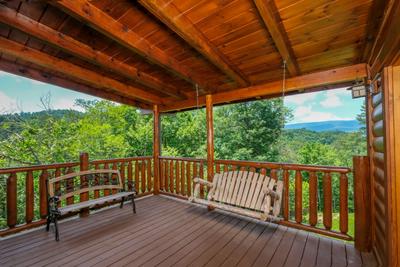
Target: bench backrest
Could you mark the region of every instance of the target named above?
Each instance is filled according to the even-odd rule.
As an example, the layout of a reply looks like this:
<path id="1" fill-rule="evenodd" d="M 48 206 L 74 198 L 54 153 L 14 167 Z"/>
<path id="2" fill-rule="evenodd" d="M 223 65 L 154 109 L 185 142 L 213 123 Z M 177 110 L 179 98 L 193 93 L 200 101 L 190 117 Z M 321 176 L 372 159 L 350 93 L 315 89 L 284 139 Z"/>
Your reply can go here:
<path id="1" fill-rule="evenodd" d="M 119 170 L 103 169 L 98 169 L 96 170 L 92 170 L 76 172 L 63 175 L 55 178 L 49 179 L 48 184 L 48 192 L 50 197 L 58 196 L 60 200 L 66 199 L 75 195 L 92 191 L 97 190 L 123 190 L 123 183 L 120 174 Z M 76 186 L 75 179 L 79 179 L 82 177 L 83 183 L 79 182 L 79 186 Z"/>
<path id="2" fill-rule="evenodd" d="M 281 181 L 277 181 L 265 175 L 259 173 L 246 171 L 228 171 L 230 172 L 219 173 L 214 176 L 213 182 L 213 186 L 209 193 L 208 198 L 210 200 L 259 211 L 263 211 L 263 207 L 265 207 L 265 201 L 272 201 L 270 197 L 265 198 L 266 189 L 272 190 L 277 189 L 282 190 L 283 183 Z M 280 205 L 276 205 L 273 209 L 278 209 L 271 212 L 275 215 L 279 214 Z"/>

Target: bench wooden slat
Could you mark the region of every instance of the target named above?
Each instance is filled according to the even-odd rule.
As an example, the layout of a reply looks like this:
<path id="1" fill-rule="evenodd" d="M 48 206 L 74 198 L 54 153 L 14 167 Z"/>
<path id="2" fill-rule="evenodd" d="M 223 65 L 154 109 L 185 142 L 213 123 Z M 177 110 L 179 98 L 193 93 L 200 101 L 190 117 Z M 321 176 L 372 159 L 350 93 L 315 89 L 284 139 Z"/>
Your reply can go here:
<path id="1" fill-rule="evenodd" d="M 235 205 L 237 197 L 241 183 L 244 172 L 240 171 L 239 170 L 234 178 L 235 180 L 236 178 L 236 183 L 234 188 L 233 191 L 231 199 L 229 203 L 230 204 Z"/>
<path id="2" fill-rule="evenodd" d="M 240 201 L 242 197 L 246 182 L 248 174 L 248 172 L 246 171 L 244 171 L 242 177 L 241 176 L 241 181 L 237 196 L 235 200 L 235 205 L 240 205 Z"/>
<path id="3" fill-rule="evenodd" d="M 254 196 L 255 187 L 256 187 L 258 179 L 259 179 L 259 173 L 254 173 L 253 177 L 251 181 L 251 185 L 249 193 L 246 200 L 245 205 L 247 207 L 251 207 L 251 203 L 252 199 Z"/>
<path id="4" fill-rule="evenodd" d="M 256 206 L 258 202 L 259 197 L 261 193 L 262 188 L 264 183 L 265 175 L 259 174 L 259 177 L 258 177 L 256 186 L 252 199 L 250 206 L 251 209 L 256 209 Z"/>
<path id="5" fill-rule="evenodd" d="M 222 198 L 222 202 L 227 203 L 228 201 L 228 193 L 230 188 L 233 181 L 233 178 L 232 180 L 233 173 L 231 172 L 227 172 L 227 180 L 224 191 Z"/>
<path id="6" fill-rule="evenodd" d="M 246 202 L 248 195 L 249 195 L 252 181 L 255 174 L 255 172 L 249 172 L 245 182 L 244 191 L 239 204 L 241 206 L 248 207 L 246 206 Z"/>

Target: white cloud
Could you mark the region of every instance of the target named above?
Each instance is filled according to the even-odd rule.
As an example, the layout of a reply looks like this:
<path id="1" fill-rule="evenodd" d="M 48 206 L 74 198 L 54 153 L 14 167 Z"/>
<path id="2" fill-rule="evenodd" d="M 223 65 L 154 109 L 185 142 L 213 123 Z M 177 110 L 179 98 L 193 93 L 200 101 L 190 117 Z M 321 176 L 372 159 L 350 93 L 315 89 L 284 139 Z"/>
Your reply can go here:
<path id="1" fill-rule="evenodd" d="M 75 105 L 75 99 L 70 99 L 66 98 L 64 99 L 60 99 L 52 103 L 52 108 L 55 109 L 71 109 L 80 111 L 84 111 L 82 108 Z"/>
<path id="2" fill-rule="evenodd" d="M 325 92 L 325 96 L 326 98 L 324 100 L 320 102 L 321 106 L 325 108 L 330 108 L 342 106 L 343 104 L 341 97 L 349 96 L 349 92 L 347 90 L 343 89 L 336 89 L 334 90 L 330 90 Z"/>
<path id="3" fill-rule="evenodd" d="M 8 96 L 4 93 L 0 91 L 0 113 L 9 113 L 16 112 L 18 108 L 17 101 L 14 99 Z"/>
<path id="4" fill-rule="evenodd" d="M 43 83 L 43 82 L 31 79 L 28 81 L 30 81 L 32 85 L 43 85 L 46 83 Z"/>
<path id="5" fill-rule="evenodd" d="M 300 106 L 295 109 L 293 113 L 295 120 L 296 121 L 291 123 L 312 122 L 324 121 L 337 120 L 351 120 L 352 118 L 343 117 L 339 117 L 332 113 L 328 112 L 315 111 L 309 106 Z"/>
<path id="6" fill-rule="evenodd" d="M 300 94 L 288 96 L 285 97 L 285 103 L 289 103 L 299 105 L 301 105 L 307 102 L 314 100 L 318 95 L 318 93 L 303 93 L 305 94 Z"/>

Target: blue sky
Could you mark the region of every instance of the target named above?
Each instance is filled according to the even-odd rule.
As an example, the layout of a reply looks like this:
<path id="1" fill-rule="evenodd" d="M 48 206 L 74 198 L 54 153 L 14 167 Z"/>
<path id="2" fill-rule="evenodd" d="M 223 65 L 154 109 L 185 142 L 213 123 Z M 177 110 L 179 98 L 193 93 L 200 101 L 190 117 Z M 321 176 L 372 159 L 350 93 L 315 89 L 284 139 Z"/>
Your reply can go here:
<path id="1" fill-rule="evenodd" d="M 78 109 L 74 104 L 75 99 L 79 98 L 89 100 L 98 99 L 98 98 L 59 87 L 32 80 L 0 71 L 0 113 L 18 112 L 21 111 L 30 112 L 42 110 L 40 102 L 40 98 L 50 93 L 51 97 L 51 104 L 53 109 Z M 363 99 L 351 99 L 351 92 L 344 88 L 314 93 L 308 93 L 285 97 L 285 105 L 293 110 L 294 119 L 288 123 L 295 123 L 334 120 L 353 120 L 360 111 Z"/>

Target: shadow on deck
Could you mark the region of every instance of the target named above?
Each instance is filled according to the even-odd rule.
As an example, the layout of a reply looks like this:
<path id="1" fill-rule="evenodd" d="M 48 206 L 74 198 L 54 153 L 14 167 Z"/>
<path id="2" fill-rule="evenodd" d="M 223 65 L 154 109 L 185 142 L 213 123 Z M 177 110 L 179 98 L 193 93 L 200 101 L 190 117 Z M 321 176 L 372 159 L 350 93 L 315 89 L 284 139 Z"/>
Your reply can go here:
<path id="1" fill-rule="evenodd" d="M 69 220 L 60 224 L 60 242 L 56 242 L 52 230 L 48 233 L 43 229 L 28 232 L 2 240 L 0 246 L 0 266 L 74 266 L 78 265 L 89 266 L 121 266 L 125 265 L 134 266 L 144 265 L 149 266 L 159 265 L 164 266 L 305 266 L 376 266 L 372 254 L 361 254 L 350 244 L 303 231 L 272 224 L 266 224 L 249 221 L 215 211 L 210 213 L 204 208 L 160 196 L 151 196 L 137 201 L 137 214 L 133 215 L 131 209 L 126 206 L 122 209 L 112 208 L 95 213 L 86 218 Z"/>

